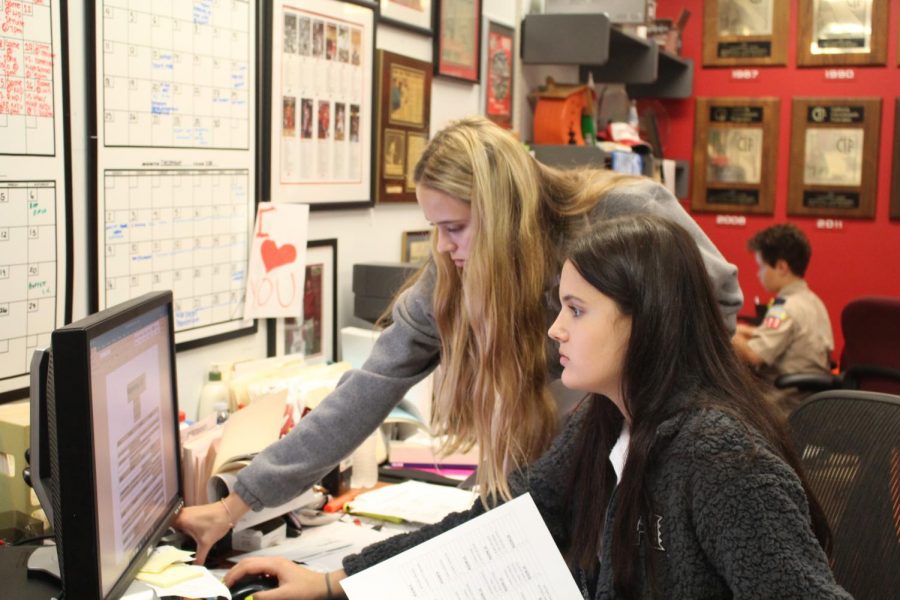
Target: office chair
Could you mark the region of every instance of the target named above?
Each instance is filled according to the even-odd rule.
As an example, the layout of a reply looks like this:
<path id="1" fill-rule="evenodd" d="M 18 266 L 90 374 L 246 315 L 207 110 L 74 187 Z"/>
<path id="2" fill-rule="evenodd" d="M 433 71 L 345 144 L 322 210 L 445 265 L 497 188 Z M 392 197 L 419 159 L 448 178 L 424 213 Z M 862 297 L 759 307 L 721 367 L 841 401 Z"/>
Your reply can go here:
<path id="1" fill-rule="evenodd" d="M 779 388 L 796 387 L 805 391 L 813 392 L 831 389 L 860 389 L 895 394 L 900 394 L 900 298 L 872 296 L 855 299 L 846 305 L 841 314 L 841 327 L 844 337 L 844 346 L 840 363 L 841 370 L 838 375 L 820 374 L 785 374 L 776 379 L 775 386 Z"/>
<path id="2" fill-rule="evenodd" d="M 864 391 L 841 391 L 816 393 L 793 412 L 789 418 L 793 439 L 812 491 L 822 507 L 831 529 L 833 538 L 832 566 L 836 581 L 858 600 L 894 598 L 900 589 L 900 396 Z"/>

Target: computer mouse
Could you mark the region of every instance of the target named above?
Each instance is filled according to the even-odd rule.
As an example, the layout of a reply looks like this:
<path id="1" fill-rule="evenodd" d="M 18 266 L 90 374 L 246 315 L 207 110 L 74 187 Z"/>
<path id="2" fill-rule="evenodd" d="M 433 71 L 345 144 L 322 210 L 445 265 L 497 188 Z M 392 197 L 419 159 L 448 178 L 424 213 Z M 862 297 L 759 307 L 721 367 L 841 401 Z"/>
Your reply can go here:
<path id="1" fill-rule="evenodd" d="M 233 584 L 229 589 L 233 600 L 244 600 L 253 594 L 257 592 L 273 589 L 278 587 L 278 578 L 263 574 L 257 574 L 244 577 Z"/>

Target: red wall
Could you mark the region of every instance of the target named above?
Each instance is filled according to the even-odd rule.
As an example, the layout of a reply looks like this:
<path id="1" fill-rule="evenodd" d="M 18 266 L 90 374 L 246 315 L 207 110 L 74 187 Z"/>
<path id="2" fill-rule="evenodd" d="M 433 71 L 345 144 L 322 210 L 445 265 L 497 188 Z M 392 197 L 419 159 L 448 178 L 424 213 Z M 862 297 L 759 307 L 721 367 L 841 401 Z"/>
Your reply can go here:
<path id="1" fill-rule="evenodd" d="M 900 70 L 898 66 L 897 41 L 900 0 L 890 0 L 887 67 L 854 67 L 853 81 L 825 80 L 824 68 L 796 68 L 797 1 L 793 0 L 775 0 L 791 2 L 790 38 L 787 67 L 751 67 L 759 70 L 758 78 L 750 81 L 732 80 L 732 68 L 703 68 L 701 48 L 703 24 L 703 0 L 658 0 L 658 18 L 675 18 L 684 7 L 692 13 L 683 35 L 683 56 L 694 60 L 694 95 L 716 97 L 770 96 L 781 98 L 778 148 L 776 195 L 774 216 L 747 216 L 746 226 L 716 225 L 716 215 L 694 213 L 694 217 L 728 259 L 738 265 L 740 282 L 745 296 L 744 314 L 752 314 L 754 295 L 765 301 L 768 296 L 756 277 L 757 268 L 753 257 L 746 249 L 746 240 L 756 231 L 776 222 L 792 221 L 808 234 L 814 253 L 806 276 L 812 289 L 818 293 L 828 307 L 835 335 L 837 357 L 843 344 L 840 328 L 840 312 L 849 301 L 863 295 L 900 296 L 900 220 L 889 220 L 895 110 L 895 100 L 900 94 Z M 801 96 L 862 96 L 882 98 L 882 114 L 876 214 L 874 219 L 842 219 L 843 228 L 838 230 L 817 229 L 816 218 L 787 216 L 791 98 Z M 670 158 L 691 159 L 693 146 L 695 101 L 691 99 L 652 103 L 657 111 L 664 111 L 660 129 L 665 155 Z"/>

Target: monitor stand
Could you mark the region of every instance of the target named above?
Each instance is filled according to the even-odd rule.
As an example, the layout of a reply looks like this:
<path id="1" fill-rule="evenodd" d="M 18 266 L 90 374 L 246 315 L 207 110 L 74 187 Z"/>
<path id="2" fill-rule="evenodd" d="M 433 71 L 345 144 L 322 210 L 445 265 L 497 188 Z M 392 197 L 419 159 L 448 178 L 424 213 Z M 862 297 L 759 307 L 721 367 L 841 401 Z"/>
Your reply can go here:
<path id="1" fill-rule="evenodd" d="M 28 577 L 50 577 L 59 585 L 60 579 L 60 573 L 58 557 L 56 546 L 39 546 L 27 559 Z M 144 582 L 137 580 L 133 580 L 130 585 L 122 596 L 122 600 L 159 600 L 158 596 L 154 590 Z"/>

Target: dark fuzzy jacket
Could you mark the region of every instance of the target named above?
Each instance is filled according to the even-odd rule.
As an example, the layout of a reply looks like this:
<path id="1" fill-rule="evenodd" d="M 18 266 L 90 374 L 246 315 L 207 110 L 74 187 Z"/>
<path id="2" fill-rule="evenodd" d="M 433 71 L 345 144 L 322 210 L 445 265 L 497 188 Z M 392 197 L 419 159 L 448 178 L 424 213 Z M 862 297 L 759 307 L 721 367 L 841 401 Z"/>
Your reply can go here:
<path id="1" fill-rule="evenodd" d="M 652 501 L 659 514 L 650 520 L 649 535 L 642 537 L 643 552 L 655 552 L 656 582 L 659 597 L 694 599 L 733 598 L 851 598 L 834 580 L 825 555 L 812 532 L 806 496 L 795 472 L 771 450 L 762 438 L 725 413 L 709 409 L 686 410 L 658 427 L 658 459 L 649 480 Z M 583 408 L 572 416 L 549 450 L 528 469 L 509 478 L 515 496 L 530 491 L 556 543 L 563 549 L 570 535 L 567 522 L 567 499 L 562 497 L 568 465 L 584 414 Z M 375 564 L 484 512 L 480 501 L 469 511 L 451 514 L 440 523 L 374 545 L 344 560 L 344 569 L 349 575 Z M 609 560 L 600 563 L 594 599 L 616 599 Z M 611 527 L 605 527 L 601 555 L 609 556 Z M 616 499 L 614 494 L 607 519 L 614 515 Z M 605 513 L 604 507 L 597 507 L 598 518 Z"/>

